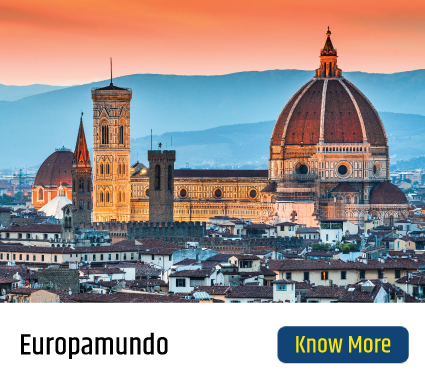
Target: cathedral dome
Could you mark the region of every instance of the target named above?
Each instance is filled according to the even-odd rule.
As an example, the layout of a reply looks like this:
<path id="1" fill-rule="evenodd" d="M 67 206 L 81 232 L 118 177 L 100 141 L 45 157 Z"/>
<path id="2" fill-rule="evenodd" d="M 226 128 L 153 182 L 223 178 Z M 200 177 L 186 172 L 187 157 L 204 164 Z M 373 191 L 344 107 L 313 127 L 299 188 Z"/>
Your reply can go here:
<path id="1" fill-rule="evenodd" d="M 272 145 L 280 145 L 283 139 L 285 145 L 317 145 L 321 139 L 323 143 L 368 143 L 374 146 L 387 146 L 387 139 L 383 124 L 378 114 L 370 102 L 355 86 L 345 79 L 341 78 L 315 78 L 302 86 L 284 107 L 274 127 L 271 141 Z"/>
<path id="2" fill-rule="evenodd" d="M 408 200 L 402 190 L 395 185 L 389 182 L 385 181 L 377 185 L 372 189 L 370 197 L 370 204 L 408 204 Z"/>
<path id="3" fill-rule="evenodd" d="M 63 147 L 62 149 L 58 149 L 45 160 L 38 171 L 33 186 L 53 187 L 57 187 L 64 184 L 70 187 L 72 183 L 71 169 L 74 156 L 73 152 Z"/>
<path id="4" fill-rule="evenodd" d="M 300 88 L 284 107 L 276 122 L 272 135 L 271 146 L 298 145 L 335 144 L 354 144 L 358 143 L 387 148 L 388 144 L 384 126 L 376 110 L 367 98 L 351 83 L 342 77 L 342 71 L 337 64 L 337 50 L 333 47 L 328 29 L 326 43 L 321 51 L 320 64 L 313 79 Z M 278 152 L 275 148 L 272 152 Z"/>

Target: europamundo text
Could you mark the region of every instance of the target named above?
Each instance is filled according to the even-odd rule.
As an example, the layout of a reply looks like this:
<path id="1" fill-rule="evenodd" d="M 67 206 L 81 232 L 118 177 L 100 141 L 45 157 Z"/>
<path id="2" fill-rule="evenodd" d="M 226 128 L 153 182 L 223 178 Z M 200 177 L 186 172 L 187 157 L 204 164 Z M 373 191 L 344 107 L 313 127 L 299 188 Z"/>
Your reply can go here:
<path id="1" fill-rule="evenodd" d="M 155 355 L 153 354 L 166 355 L 168 352 L 168 339 L 164 337 L 160 337 L 156 339 L 154 333 L 144 338 L 136 337 L 118 337 L 114 338 L 110 337 L 81 337 L 33 337 L 29 334 L 21 334 L 21 355 L 49 355 L 53 354 L 62 355 L 66 355 L 71 359 L 77 355 Z"/>

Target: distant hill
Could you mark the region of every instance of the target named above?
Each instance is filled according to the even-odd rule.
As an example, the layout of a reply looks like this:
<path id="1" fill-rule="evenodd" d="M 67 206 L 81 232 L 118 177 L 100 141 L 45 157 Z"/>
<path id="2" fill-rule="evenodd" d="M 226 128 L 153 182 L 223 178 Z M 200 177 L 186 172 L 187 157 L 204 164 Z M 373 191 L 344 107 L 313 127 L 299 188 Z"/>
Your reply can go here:
<path id="1" fill-rule="evenodd" d="M 14 101 L 30 96 L 34 95 L 64 88 L 64 86 L 55 86 L 34 84 L 34 85 L 21 86 L 7 85 L 0 84 L 0 101 Z"/>
<path id="2" fill-rule="evenodd" d="M 122 77 L 114 79 L 114 85 L 133 88 L 131 115 L 132 139 L 148 136 L 152 128 L 155 135 L 185 131 L 202 131 L 218 126 L 255 124 L 262 121 L 276 120 L 283 107 L 292 95 L 313 76 L 313 71 L 285 70 L 273 70 L 261 72 L 247 72 L 216 76 L 188 76 L 141 74 Z M 81 110 L 85 113 L 84 120 L 88 145 L 92 146 L 92 105 L 90 91 L 92 87 L 106 85 L 109 81 L 64 88 L 35 95 L 11 102 L 0 102 L 2 148 L 0 156 L 0 168 L 40 164 L 54 149 L 64 145 L 72 149 L 75 143 Z M 353 82 L 372 102 L 378 110 L 387 112 L 425 114 L 425 70 L 392 74 L 344 73 L 347 79 Z M 396 159 L 405 159 L 424 154 L 418 143 L 425 126 L 420 115 L 403 116 L 395 114 L 384 118 L 387 129 L 391 132 L 390 141 L 392 154 L 397 154 Z M 222 142 L 212 146 L 225 156 L 224 151 L 231 145 L 235 153 L 228 154 L 233 158 L 242 157 L 250 152 L 238 153 L 237 144 L 243 147 L 249 134 L 240 131 L 226 143 Z M 209 161 L 215 152 L 206 151 L 191 144 L 193 150 L 199 149 L 199 155 L 184 151 L 184 155 Z M 265 143 L 265 149 L 260 148 L 261 156 L 267 157 L 271 129 L 263 126 L 264 143 L 258 142 L 254 148 Z M 191 165 L 199 160 L 184 159 L 181 152 L 178 156 Z M 250 161 L 255 162 L 260 159 L 252 156 Z M 414 130 L 415 138 L 409 138 Z"/>
<path id="3" fill-rule="evenodd" d="M 275 121 L 264 121 L 266 122 L 222 126 L 201 131 L 193 131 L 166 133 L 159 135 L 153 135 L 153 149 L 157 148 L 161 141 L 163 148 L 170 148 L 172 136 L 172 149 L 176 149 L 177 153 L 176 167 L 179 168 L 188 163 L 190 167 L 213 168 L 233 167 L 244 168 L 267 168 L 270 140 Z M 425 138 L 425 116 L 417 115 L 381 112 L 380 116 L 386 128 L 387 135 L 389 140 L 391 161 L 395 163 L 401 158 L 410 158 L 425 155 L 425 146 L 419 143 Z M 150 147 L 150 136 L 131 140 L 132 162 L 137 160 L 147 164 L 147 151 Z"/>

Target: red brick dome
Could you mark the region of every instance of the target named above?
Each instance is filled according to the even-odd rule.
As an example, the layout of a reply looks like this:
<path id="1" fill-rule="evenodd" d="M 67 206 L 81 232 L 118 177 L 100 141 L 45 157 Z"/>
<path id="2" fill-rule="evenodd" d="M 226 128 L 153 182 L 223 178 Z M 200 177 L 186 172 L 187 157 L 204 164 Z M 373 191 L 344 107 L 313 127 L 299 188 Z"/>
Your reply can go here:
<path id="1" fill-rule="evenodd" d="M 274 127 L 271 141 L 271 145 L 280 145 L 283 138 L 285 145 L 318 145 L 321 134 L 321 124 L 323 128 L 322 136 L 324 143 L 368 143 L 374 146 L 387 146 L 387 140 L 384 127 L 378 114 L 370 102 L 355 86 L 345 79 L 341 78 L 316 78 L 303 85 L 284 107 Z"/>
<path id="2" fill-rule="evenodd" d="M 71 171 L 74 154 L 69 150 L 62 148 L 63 149 L 57 150 L 48 157 L 41 166 L 38 171 L 35 179 L 34 186 L 40 186 L 48 187 L 50 186 L 57 187 L 62 184 L 64 184 L 70 187 L 72 183 Z"/>
<path id="3" fill-rule="evenodd" d="M 370 204 L 409 204 L 406 197 L 402 190 L 395 185 L 389 182 L 385 181 L 377 185 L 372 189 L 370 197 Z"/>

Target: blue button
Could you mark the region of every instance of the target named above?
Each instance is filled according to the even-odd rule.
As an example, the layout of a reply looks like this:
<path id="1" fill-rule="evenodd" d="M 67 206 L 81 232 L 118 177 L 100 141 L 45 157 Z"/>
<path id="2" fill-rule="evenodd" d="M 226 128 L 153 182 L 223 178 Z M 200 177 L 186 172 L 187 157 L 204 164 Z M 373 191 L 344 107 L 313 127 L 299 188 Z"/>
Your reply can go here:
<path id="1" fill-rule="evenodd" d="M 315 327 L 290 326 L 281 328 L 278 332 L 278 357 L 281 362 L 288 363 L 403 363 L 409 358 L 409 333 L 405 327 L 363 327 L 359 326 L 351 327 L 346 326 L 342 327 L 317 326 Z"/>

